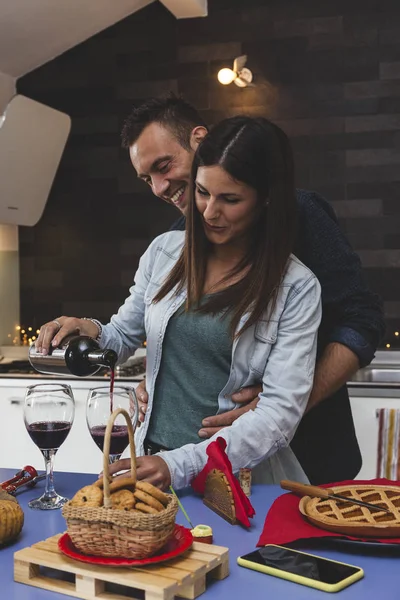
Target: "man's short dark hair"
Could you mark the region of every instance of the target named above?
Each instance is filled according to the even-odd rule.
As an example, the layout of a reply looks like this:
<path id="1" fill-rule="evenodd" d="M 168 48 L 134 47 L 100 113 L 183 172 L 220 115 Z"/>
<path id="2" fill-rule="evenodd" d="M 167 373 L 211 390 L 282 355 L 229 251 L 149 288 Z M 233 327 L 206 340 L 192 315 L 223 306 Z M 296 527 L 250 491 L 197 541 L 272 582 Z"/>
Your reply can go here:
<path id="1" fill-rule="evenodd" d="M 172 93 L 157 98 L 151 98 L 140 105 L 133 108 L 125 122 L 121 133 L 122 147 L 128 149 L 135 142 L 147 125 L 156 122 L 169 129 L 175 136 L 184 149 L 190 150 L 190 136 L 193 129 L 198 126 L 206 127 L 206 125 L 196 109 L 182 98 Z"/>

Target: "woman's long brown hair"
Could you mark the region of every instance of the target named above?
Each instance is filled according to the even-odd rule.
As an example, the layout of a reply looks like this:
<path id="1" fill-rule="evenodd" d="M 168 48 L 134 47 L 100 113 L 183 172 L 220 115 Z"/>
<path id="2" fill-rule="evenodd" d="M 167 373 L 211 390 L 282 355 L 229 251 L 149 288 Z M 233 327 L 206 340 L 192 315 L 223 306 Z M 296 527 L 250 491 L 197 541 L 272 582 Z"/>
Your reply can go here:
<path id="1" fill-rule="evenodd" d="M 178 294 L 185 286 L 187 290 L 186 310 L 193 308 L 200 311 L 215 314 L 223 311 L 230 315 L 232 336 L 237 336 L 256 322 L 268 308 L 269 317 L 275 304 L 279 287 L 295 242 L 297 211 L 295 193 L 293 159 L 289 141 L 283 131 L 265 118 L 252 118 L 245 116 L 238 116 L 223 121 L 216 125 L 199 146 L 195 154 L 192 169 L 185 241 L 180 257 L 153 301 L 158 302 L 174 289 Z M 199 306 L 203 294 L 208 258 L 212 247 L 205 234 L 202 217 L 195 204 L 195 182 L 199 166 L 216 166 L 222 167 L 232 178 L 248 185 L 257 191 L 259 209 L 252 228 L 249 232 L 247 252 L 241 261 L 226 277 L 227 282 L 233 276 L 245 272 L 238 282 L 210 296 Z M 240 320 L 247 312 L 249 317 L 238 332 Z"/>

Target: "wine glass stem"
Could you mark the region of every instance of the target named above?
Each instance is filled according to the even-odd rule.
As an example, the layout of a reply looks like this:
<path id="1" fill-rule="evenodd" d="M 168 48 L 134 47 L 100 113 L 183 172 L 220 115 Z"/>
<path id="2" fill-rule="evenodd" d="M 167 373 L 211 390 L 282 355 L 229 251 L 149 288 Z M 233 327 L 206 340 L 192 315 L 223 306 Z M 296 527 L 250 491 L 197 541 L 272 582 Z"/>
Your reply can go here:
<path id="1" fill-rule="evenodd" d="M 42 450 L 45 461 L 46 478 L 46 482 L 44 496 L 45 497 L 49 498 L 57 496 L 54 486 L 54 477 L 53 473 L 54 461 L 54 457 L 57 451 L 56 449 L 52 449 L 48 450 Z"/>

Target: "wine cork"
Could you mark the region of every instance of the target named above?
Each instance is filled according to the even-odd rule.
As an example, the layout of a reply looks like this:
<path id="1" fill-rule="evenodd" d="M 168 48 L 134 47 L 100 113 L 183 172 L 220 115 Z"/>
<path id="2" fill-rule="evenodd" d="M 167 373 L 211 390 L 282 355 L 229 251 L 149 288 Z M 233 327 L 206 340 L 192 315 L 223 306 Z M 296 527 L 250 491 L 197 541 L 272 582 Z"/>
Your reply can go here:
<path id="1" fill-rule="evenodd" d="M 239 472 L 239 482 L 242 489 L 245 495 L 249 497 L 251 494 L 251 469 L 247 468 L 241 468 Z"/>

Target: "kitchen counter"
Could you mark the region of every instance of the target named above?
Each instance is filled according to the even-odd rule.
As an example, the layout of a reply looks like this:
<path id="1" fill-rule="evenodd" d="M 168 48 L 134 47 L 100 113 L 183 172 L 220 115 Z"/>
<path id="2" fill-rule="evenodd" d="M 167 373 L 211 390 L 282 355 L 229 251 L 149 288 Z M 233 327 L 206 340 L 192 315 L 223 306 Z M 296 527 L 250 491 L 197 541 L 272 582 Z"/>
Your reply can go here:
<path id="1" fill-rule="evenodd" d="M 371 364 L 355 373 L 351 380 L 347 383 L 350 395 L 354 397 L 365 397 L 400 398 L 400 351 L 377 351 L 374 359 Z"/>
<path id="2" fill-rule="evenodd" d="M 350 397 L 359 397 L 374 398 L 379 397 L 381 398 L 400 399 L 400 383 L 367 382 L 361 382 L 349 381 L 347 385 Z"/>
<path id="3" fill-rule="evenodd" d="M 278 486 L 253 486 L 251 501 L 256 511 L 250 531 L 238 526 L 232 526 L 203 505 L 201 499 L 190 492 L 180 494 L 183 503 L 194 524 L 203 523 L 209 524 L 213 528 L 215 544 L 230 547 L 230 574 L 227 579 L 208 583 L 206 591 L 199 598 L 207 600 L 242 600 L 251 595 L 252 600 L 261 600 L 283 598 L 287 600 L 326 600 L 326 593 L 237 566 L 236 560 L 238 556 L 254 550 L 262 529 L 266 514 L 274 499 L 283 492 Z M 317 548 L 306 548 L 305 544 L 301 549 L 336 560 L 356 565 L 364 569 L 365 578 L 340 592 L 340 598 L 344 600 L 375 600 L 384 594 L 385 600 L 397 600 L 399 596 L 397 566 L 399 562 L 399 551 L 380 548 L 366 548 L 360 544 L 320 542 Z M 66 530 L 65 523 L 60 511 L 32 511 L 27 506 L 28 501 L 42 493 L 45 484 L 41 481 L 37 487 L 19 494 L 18 498 L 25 513 L 25 523 L 21 536 L 15 543 L 0 550 L 1 569 L 0 574 L 1 597 L 7 600 L 65 600 L 68 596 L 13 582 L 13 552 Z M 55 485 L 58 492 L 70 497 L 76 490 L 94 480 L 96 476 L 70 473 L 56 473 Z M 8 479 L 15 471 L 0 469 L 0 481 Z M 188 525 L 180 511 L 176 519 L 179 524 Z"/>
<path id="4" fill-rule="evenodd" d="M 83 378 L 70 375 L 65 376 L 44 374 L 40 373 L 0 373 L 0 380 L 5 379 L 30 380 L 34 380 L 29 383 L 27 381 L 27 385 L 32 385 L 36 383 L 40 383 L 40 380 L 57 380 L 58 382 L 67 381 L 92 381 L 108 383 L 110 380 L 109 376 L 103 376 L 95 375 Z M 129 376 L 120 376 L 116 375 L 115 381 L 134 382 L 139 382 L 143 380 L 145 376 L 143 373 L 139 375 Z"/>

